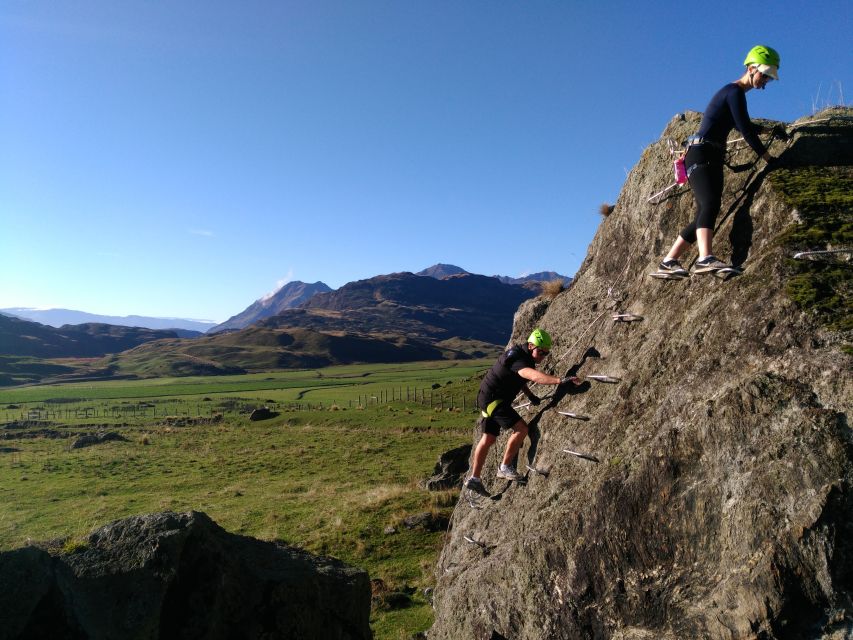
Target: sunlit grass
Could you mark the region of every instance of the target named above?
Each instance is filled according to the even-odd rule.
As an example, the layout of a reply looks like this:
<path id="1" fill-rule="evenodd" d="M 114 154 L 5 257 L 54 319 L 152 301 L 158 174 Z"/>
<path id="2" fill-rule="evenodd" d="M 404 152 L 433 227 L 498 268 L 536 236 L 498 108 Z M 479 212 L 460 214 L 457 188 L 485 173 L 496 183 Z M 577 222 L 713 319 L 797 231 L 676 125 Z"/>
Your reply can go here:
<path id="1" fill-rule="evenodd" d="M 120 420 L 110 427 L 128 439 L 80 449 L 70 449 L 74 434 L 96 430 L 90 419 L 44 425 L 67 438 L 15 438 L 38 427 L 3 430 L 14 437 L 2 442 L 9 450 L 0 457 L 0 550 L 14 549 L 32 540 L 62 539 L 65 546 L 75 547 L 92 530 L 120 517 L 166 510 L 203 510 L 228 531 L 269 540 L 281 540 L 319 554 L 334 555 L 384 581 L 390 589 L 413 591 L 407 608 L 373 611 L 372 622 L 377 639 L 406 638 L 430 625 L 432 612 L 421 590 L 433 584 L 432 570 L 444 533 L 402 527 L 404 517 L 421 512 L 449 515 L 458 494 L 452 491 L 431 494 L 420 487 L 442 452 L 470 441 L 475 415 L 472 408 L 462 411 L 397 400 L 356 410 L 284 411 L 271 420 L 252 422 L 242 413 L 226 414 L 218 423 L 190 422 L 185 427 L 146 418 Z M 387 370 L 401 386 L 428 388 L 439 379 L 443 389 L 474 396 L 478 382 L 467 368 L 454 373 L 446 368 L 428 372 Z M 54 388 L 55 393 L 80 398 L 80 386 Z M 253 400 L 262 401 L 272 394 L 268 388 L 245 393 Z M 140 388 L 158 387 L 146 381 L 138 386 L 124 384 L 132 399 Z M 125 400 L 112 385 L 99 385 L 99 389 L 108 389 L 116 402 Z M 42 402 L 51 397 L 44 387 L 24 391 L 41 394 Z M 336 372 L 363 378 L 364 368 Z M 247 383 L 251 381 L 229 380 L 222 384 Z M 394 534 L 384 533 L 388 526 L 397 528 Z"/>

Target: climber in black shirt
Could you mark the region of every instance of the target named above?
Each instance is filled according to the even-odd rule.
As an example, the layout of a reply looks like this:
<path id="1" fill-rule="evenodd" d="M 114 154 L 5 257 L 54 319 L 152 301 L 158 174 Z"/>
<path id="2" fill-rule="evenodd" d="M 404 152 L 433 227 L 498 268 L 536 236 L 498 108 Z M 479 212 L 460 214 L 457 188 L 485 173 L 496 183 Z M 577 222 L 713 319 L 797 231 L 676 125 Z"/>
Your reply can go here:
<path id="1" fill-rule="evenodd" d="M 511 405 L 519 391 L 523 392 L 534 406 L 541 401 L 527 386 L 528 381 L 542 384 L 561 385 L 569 382 L 578 383 L 577 377 L 563 379 L 537 371 L 535 367 L 548 355 L 552 342 L 549 333 L 537 328 L 531 334 L 526 345 L 515 345 L 499 357 L 482 381 L 477 400 L 482 416 L 481 422 L 483 433 L 474 453 L 471 476 L 465 482 L 466 487 L 483 495 L 488 495 L 480 477 L 488 452 L 498 437 L 501 428 L 511 428 L 513 432 L 509 439 L 496 477 L 517 481 L 524 477 L 514 468 L 514 460 L 528 432 L 528 426 Z"/>
<path id="2" fill-rule="evenodd" d="M 695 220 L 684 228 L 659 266 L 659 272 L 684 277 L 689 275 L 678 260 L 682 253 L 698 241 L 699 257 L 694 268 L 695 273 L 707 273 L 731 267 L 715 257 L 712 252 L 714 226 L 721 204 L 723 185 L 723 169 L 727 137 L 732 128 L 736 128 L 759 157 L 770 163 L 773 158 L 759 139 L 748 114 L 745 93 L 754 88 L 763 89 L 770 80 L 778 80 L 779 54 L 772 48 L 760 45 L 750 50 L 744 62 L 747 69 L 740 79 L 721 88 L 712 98 L 705 111 L 697 134 L 688 139 L 689 146 L 685 158 L 689 181 L 697 208 Z"/>

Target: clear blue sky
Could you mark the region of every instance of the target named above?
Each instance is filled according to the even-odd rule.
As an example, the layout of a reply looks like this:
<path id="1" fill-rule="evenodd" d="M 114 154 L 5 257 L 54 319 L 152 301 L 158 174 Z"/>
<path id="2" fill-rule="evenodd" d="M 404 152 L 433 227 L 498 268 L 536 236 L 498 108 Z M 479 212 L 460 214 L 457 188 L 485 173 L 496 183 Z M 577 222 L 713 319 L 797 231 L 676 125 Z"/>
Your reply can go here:
<path id="1" fill-rule="evenodd" d="M 746 51 L 757 42 L 771 45 L 782 53 L 781 81 L 747 95 L 751 116 L 792 120 L 853 97 L 850 1 L 748 3 L 511 1 L 486 0 L 330 0 L 278 1 L 4 0 L 0 6 L 0 306 L 64 307 L 105 314 L 134 314 L 224 320 L 287 280 L 322 281 L 333 287 L 383 273 L 420 270 L 440 261 L 477 273 L 515 276 L 544 269 L 574 274 L 599 223 L 598 205 L 616 200 L 627 172 L 676 112 L 703 109 L 716 89 L 739 76 Z"/>

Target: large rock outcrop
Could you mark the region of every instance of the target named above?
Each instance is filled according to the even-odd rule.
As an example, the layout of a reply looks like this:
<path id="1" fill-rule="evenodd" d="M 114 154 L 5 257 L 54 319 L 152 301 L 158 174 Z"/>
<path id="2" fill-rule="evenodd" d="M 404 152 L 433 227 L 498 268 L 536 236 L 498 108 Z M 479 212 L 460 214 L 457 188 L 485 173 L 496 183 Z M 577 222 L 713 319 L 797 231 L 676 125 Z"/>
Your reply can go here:
<path id="1" fill-rule="evenodd" d="M 636 640 L 853 638 L 853 440 L 848 419 L 851 406 L 850 307 L 849 277 L 832 330 L 813 311 L 796 306 L 785 290 L 794 268 L 786 239 L 803 217 L 775 180 L 773 173 L 817 168 L 844 184 L 841 195 L 840 234 L 850 236 L 853 165 L 853 110 L 846 109 L 799 121 L 790 142 L 775 141 L 770 150 L 783 159 L 769 170 L 761 163 L 741 172 L 728 171 L 714 253 L 745 265 L 744 274 L 725 282 L 704 274 L 684 281 L 659 281 L 647 277 L 694 211 L 689 190 L 673 190 L 656 205 L 646 199 L 673 180 L 665 138 L 682 139 L 697 129 L 699 114 L 678 115 L 667 127 L 660 142 L 647 149 L 630 175 L 612 213 L 603 222 L 571 287 L 551 302 L 540 299 L 523 304 L 516 316 L 513 339 L 519 342 L 537 324 L 557 337 L 547 368 L 554 373 L 604 374 L 621 379 L 613 385 L 594 381 L 525 415 L 535 428 L 520 461 L 551 473 L 529 475 L 527 484 L 507 484 L 493 476 L 506 434 L 491 452 L 483 480 L 496 494 L 492 500 L 469 501 L 463 494 L 452 516 L 452 529 L 436 570 L 435 623 L 428 635 L 431 640 L 506 638 L 512 640 L 607 639 Z M 734 164 L 747 162 L 753 154 L 746 149 L 732 154 Z M 643 317 L 639 322 L 614 321 L 619 312 Z M 591 417 L 585 422 L 558 414 L 558 409 Z M 564 448 L 591 455 L 601 463 L 564 453 Z"/>
<path id="2" fill-rule="evenodd" d="M 0 639 L 97 639 L 148 640 L 160 638 L 236 639 L 240 638 L 342 640 L 369 640 L 370 584 L 366 572 L 286 546 L 227 533 L 200 511 L 178 514 L 170 512 L 127 518 L 94 531 L 82 545 L 62 553 L 50 553 L 40 548 L 28 547 L 0 554 Z"/>

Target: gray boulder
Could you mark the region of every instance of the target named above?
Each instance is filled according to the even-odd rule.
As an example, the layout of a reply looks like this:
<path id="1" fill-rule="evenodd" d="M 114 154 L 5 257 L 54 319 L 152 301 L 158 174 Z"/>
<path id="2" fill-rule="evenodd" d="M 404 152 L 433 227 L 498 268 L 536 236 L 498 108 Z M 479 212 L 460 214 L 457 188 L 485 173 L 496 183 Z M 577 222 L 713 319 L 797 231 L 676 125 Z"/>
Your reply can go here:
<path id="1" fill-rule="evenodd" d="M 436 464 L 431 477 L 425 481 L 425 487 L 431 491 L 445 490 L 460 486 L 464 475 L 469 467 L 469 459 L 472 448 L 472 444 L 466 444 L 443 453 Z"/>
<path id="2" fill-rule="evenodd" d="M 80 547 L 68 554 L 29 546 L 0 554 L 0 639 L 71 638 L 145 640 L 164 638 L 234 639 L 239 638 L 341 640 L 371 639 L 369 620 L 371 591 L 367 573 L 333 559 L 317 557 L 285 545 L 229 534 L 201 512 L 174 513 L 168 512 L 133 517 L 112 523 L 92 533 Z"/>
<path id="3" fill-rule="evenodd" d="M 107 433 L 90 434 L 79 436 L 72 444 L 70 448 L 75 449 L 83 448 L 111 441 L 126 441 L 128 439 L 115 432 L 105 432 Z"/>
<path id="4" fill-rule="evenodd" d="M 250 415 L 250 421 L 259 421 L 273 418 L 278 414 L 272 411 L 267 407 L 262 407 L 253 410 Z"/>

